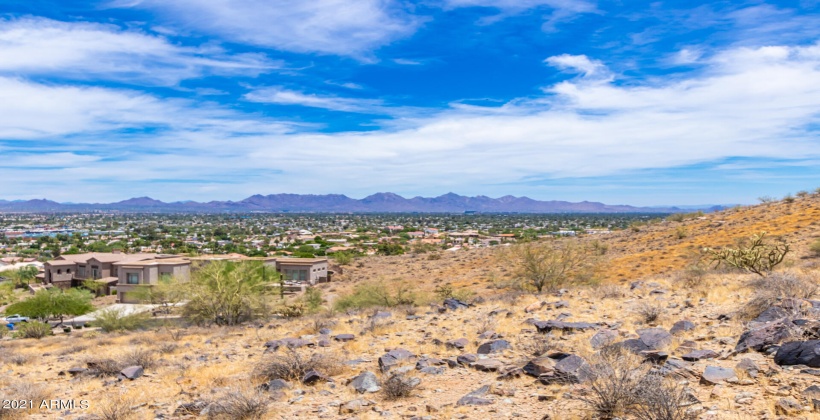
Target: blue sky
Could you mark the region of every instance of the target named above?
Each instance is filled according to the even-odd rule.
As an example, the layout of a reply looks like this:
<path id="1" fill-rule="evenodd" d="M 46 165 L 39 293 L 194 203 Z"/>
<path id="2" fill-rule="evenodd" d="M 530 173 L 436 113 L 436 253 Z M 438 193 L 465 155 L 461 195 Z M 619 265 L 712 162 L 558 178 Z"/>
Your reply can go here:
<path id="1" fill-rule="evenodd" d="M 106 202 L 147 195 L 162 200 L 238 200 L 257 193 L 342 193 L 357 198 L 381 191 L 428 196 L 454 192 L 466 195 L 525 195 L 533 198 L 651 205 L 755 202 L 759 196 L 779 196 L 820 187 L 820 2 L 812 0 L 782 2 L 722 1 L 597 2 L 590 0 L 313 0 L 110 0 L 106 1 L 5 0 L 0 9 L 0 199 L 46 198 L 74 202 Z"/>

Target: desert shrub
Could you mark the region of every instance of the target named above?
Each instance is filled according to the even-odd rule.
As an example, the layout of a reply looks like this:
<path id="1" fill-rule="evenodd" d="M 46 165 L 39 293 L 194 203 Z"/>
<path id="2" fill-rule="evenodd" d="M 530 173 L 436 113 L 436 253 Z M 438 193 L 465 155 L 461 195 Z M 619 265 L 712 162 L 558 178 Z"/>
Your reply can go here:
<path id="1" fill-rule="evenodd" d="M 301 317 L 305 314 L 306 310 L 304 302 L 300 301 L 294 302 L 284 302 L 277 306 L 273 311 L 285 318 L 297 318 Z"/>
<path id="2" fill-rule="evenodd" d="M 695 289 L 703 285 L 705 276 L 708 272 L 708 269 L 699 264 L 693 264 L 686 267 L 683 271 L 679 273 L 679 279 L 687 289 Z"/>
<path id="3" fill-rule="evenodd" d="M 609 419 L 623 417 L 630 413 L 639 402 L 639 395 L 637 391 L 645 378 L 649 367 L 641 361 L 639 357 L 620 347 L 609 347 L 593 356 L 582 369 L 588 378 L 587 386 L 590 392 L 578 398 L 590 409 L 596 414 L 598 418 Z"/>
<path id="4" fill-rule="evenodd" d="M 350 264 L 353 260 L 354 259 L 352 254 L 348 252 L 338 252 L 333 254 L 333 258 L 336 263 L 340 265 L 346 265 Z"/>
<path id="5" fill-rule="evenodd" d="M 531 357 L 539 357 L 544 355 L 554 349 L 554 345 L 551 341 L 550 336 L 545 334 L 527 335 L 522 335 L 517 336 L 514 349 L 524 354 L 528 359 Z"/>
<path id="6" fill-rule="evenodd" d="M 99 327 L 103 332 L 124 331 L 129 331 L 143 328 L 148 320 L 150 315 L 146 313 L 127 314 L 121 309 L 110 308 L 99 312 L 91 325 Z"/>
<path id="7" fill-rule="evenodd" d="M 279 379 L 300 381 L 308 371 L 313 370 L 329 375 L 336 374 L 342 365 L 336 358 L 326 354 L 316 353 L 308 354 L 291 348 L 287 348 L 282 352 L 276 353 L 265 358 L 258 366 L 255 372 L 257 376 L 265 380 Z"/>
<path id="8" fill-rule="evenodd" d="M 302 299 L 304 302 L 308 313 L 314 313 L 318 311 L 323 303 L 324 302 L 321 289 L 314 287 L 308 287 L 305 291 Z"/>
<path id="9" fill-rule="evenodd" d="M 123 420 L 136 418 L 136 414 L 132 408 L 133 401 L 127 398 L 120 396 L 116 396 L 111 398 L 106 398 L 99 406 L 97 414 L 101 420 Z"/>
<path id="10" fill-rule="evenodd" d="M 210 419 L 241 420 L 248 420 L 264 418 L 268 411 L 268 399 L 260 390 L 240 389 L 232 389 L 222 393 L 209 404 L 209 409 L 207 417 Z"/>
<path id="11" fill-rule="evenodd" d="M 52 334 L 52 329 L 50 325 L 46 323 L 38 321 L 30 321 L 30 322 L 19 324 L 19 330 L 15 334 L 16 337 L 21 338 L 29 338 L 40 339 L 44 337 Z"/>
<path id="12" fill-rule="evenodd" d="M 86 364 L 89 369 L 83 374 L 94 377 L 106 377 L 117 376 L 123 368 L 128 366 L 119 361 L 109 358 L 91 358 L 86 360 Z"/>
<path id="13" fill-rule="evenodd" d="M 441 285 L 435 287 L 434 291 L 437 297 L 441 300 L 452 298 L 464 301 L 468 300 L 472 295 L 473 293 L 469 290 L 465 288 L 460 289 L 456 289 L 449 283 Z"/>
<path id="14" fill-rule="evenodd" d="M 643 302 L 636 306 L 634 311 L 638 316 L 643 323 L 651 324 L 656 322 L 664 315 L 665 311 L 663 307 L 658 304 L 654 304 L 645 302 Z"/>
<path id="15" fill-rule="evenodd" d="M 545 242 L 530 242 L 517 245 L 508 251 L 508 258 L 512 263 L 523 288 L 540 293 L 544 291 L 553 292 L 562 287 L 575 284 L 589 284 L 594 282 L 592 277 L 597 265 L 598 257 L 590 246 L 580 245 L 575 241 L 567 240 L 557 240 Z"/>
<path id="16" fill-rule="evenodd" d="M 381 391 L 385 398 L 389 400 L 395 400 L 405 398 L 410 396 L 414 388 L 418 385 L 419 381 L 417 378 L 409 378 L 402 374 L 393 374 L 387 379 L 383 381 L 382 380 Z"/>
<path id="17" fill-rule="evenodd" d="M 809 249 L 814 255 L 820 256 L 820 239 L 816 239 L 813 243 L 810 244 Z"/>
<path id="18" fill-rule="evenodd" d="M 7 399 L 31 401 L 31 404 L 35 409 L 40 406 L 42 402 L 50 399 L 50 391 L 45 386 L 27 381 L 15 382 L 0 390 L 0 395 Z M 18 419 L 29 418 L 25 410 L 17 409 L 0 404 L 0 419 Z"/>
<path id="19" fill-rule="evenodd" d="M 235 325 L 265 317 L 271 312 L 267 304 L 268 276 L 266 267 L 258 261 L 236 263 L 224 261 L 212 261 L 197 269 L 187 285 L 189 302 L 183 307 L 183 315 L 197 325 Z"/>
<path id="20" fill-rule="evenodd" d="M 315 334 L 319 334 L 319 331 L 325 328 L 330 328 L 336 325 L 336 323 L 334 320 L 321 318 L 317 316 L 313 320 L 310 327 L 312 332 Z"/>
<path id="21" fill-rule="evenodd" d="M 123 356 L 122 361 L 123 367 L 132 366 L 136 365 L 141 366 L 146 370 L 155 367 L 157 363 L 156 354 L 152 351 L 137 348 L 130 351 Z"/>
<path id="22" fill-rule="evenodd" d="M 434 252 L 436 253 L 432 253 L 427 256 L 427 260 L 433 261 L 438 260 L 439 260 L 442 258 L 440 253 Z"/>
<path id="23" fill-rule="evenodd" d="M 753 291 L 753 297 L 742 306 L 738 312 L 741 319 L 751 319 L 755 318 L 767 309 L 787 299 L 809 299 L 818 293 L 818 283 L 807 275 L 794 272 L 770 273 L 767 277 L 755 279 L 748 284 Z"/>
<path id="24" fill-rule="evenodd" d="M 178 347 L 175 343 L 163 343 L 158 347 L 158 351 L 162 354 L 170 354 L 176 351 Z"/>
<path id="25" fill-rule="evenodd" d="M 650 373 L 646 375 L 637 390 L 638 402 L 631 410 L 631 414 L 638 420 L 688 420 L 696 418 L 694 413 L 688 412 L 687 407 L 698 402 L 687 389 L 669 379 L 665 379 L 659 375 Z"/>
<path id="26" fill-rule="evenodd" d="M 390 307 L 404 305 L 415 305 L 417 296 L 410 286 L 406 283 L 399 283 L 390 288 L 382 282 L 371 282 L 369 283 L 362 283 L 355 286 L 353 292 L 336 300 L 334 306 L 338 310 L 359 309 L 379 306 Z"/>
<path id="27" fill-rule="evenodd" d="M 795 200 L 795 199 L 791 194 L 787 194 L 783 199 L 784 202 L 790 204 L 794 202 Z"/>
<path id="28" fill-rule="evenodd" d="M 685 226 L 678 226 L 676 229 L 675 233 L 675 237 L 680 240 L 685 238 L 689 235 L 688 230 Z"/>
<path id="29" fill-rule="evenodd" d="M 802 198 L 807 197 L 809 194 L 809 192 L 805 190 L 801 190 L 796 193 L 796 196 Z"/>
<path id="30" fill-rule="evenodd" d="M 601 299 L 614 299 L 621 298 L 625 296 L 624 288 L 622 286 L 611 284 L 604 284 L 606 285 L 601 285 L 593 289 L 593 294 L 596 298 Z"/>
<path id="31" fill-rule="evenodd" d="M 8 362 L 18 366 L 22 366 L 28 364 L 32 360 L 31 356 L 24 354 L 17 353 L 11 355 L 6 359 Z"/>

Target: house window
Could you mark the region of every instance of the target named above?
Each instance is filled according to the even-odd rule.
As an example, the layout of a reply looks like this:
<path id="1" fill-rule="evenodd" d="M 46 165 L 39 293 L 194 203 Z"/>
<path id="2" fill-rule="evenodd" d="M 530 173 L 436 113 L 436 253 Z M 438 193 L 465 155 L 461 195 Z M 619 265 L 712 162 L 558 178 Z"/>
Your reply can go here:
<path id="1" fill-rule="evenodd" d="M 71 273 L 71 269 L 66 269 L 66 273 L 69 274 Z"/>
<path id="2" fill-rule="evenodd" d="M 137 273 L 127 273 L 126 278 L 126 283 L 129 284 L 139 284 L 139 274 Z"/>
<path id="3" fill-rule="evenodd" d="M 78 277 L 82 278 L 85 277 L 85 266 L 79 266 L 78 269 Z"/>
<path id="4" fill-rule="evenodd" d="M 99 278 L 99 267 L 97 266 L 92 266 L 92 278 L 97 279 Z"/>
<path id="5" fill-rule="evenodd" d="M 294 281 L 306 281 L 308 276 L 308 270 L 296 270 L 284 269 L 285 280 Z"/>
<path id="6" fill-rule="evenodd" d="M 61 270 L 59 268 L 57 271 L 57 274 L 61 274 Z"/>

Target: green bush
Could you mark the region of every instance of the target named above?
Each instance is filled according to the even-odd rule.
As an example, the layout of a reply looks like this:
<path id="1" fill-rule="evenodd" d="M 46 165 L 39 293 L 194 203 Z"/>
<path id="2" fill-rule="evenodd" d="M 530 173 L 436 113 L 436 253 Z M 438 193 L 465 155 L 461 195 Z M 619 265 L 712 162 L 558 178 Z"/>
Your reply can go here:
<path id="1" fill-rule="evenodd" d="M 391 307 L 401 305 L 414 305 L 417 299 L 416 295 L 406 283 L 399 283 L 389 289 L 383 282 L 374 282 L 370 283 L 363 283 L 356 286 L 351 294 L 338 298 L 334 305 L 337 310 L 357 309 L 380 306 Z"/>
<path id="2" fill-rule="evenodd" d="M 346 265 L 350 264 L 353 260 L 353 256 L 351 253 L 347 252 L 338 252 L 333 254 L 333 258 L 336 263 L 340 265 Z"/>
<path id="3" fill-rule="evenodd" d="M 313 287 L 308 287 L 305 291 L 302 298 L 309 313 L 314 313 L 318 311 L 321 307 L 324 301 L 322 296 L 322 292 L 319 288 Z"/>
<path id="4" fill-rule="evenodd" d="M 123 310 L 119 309 L 108 309 L 100 312 L 91 325 L 98 327 L 105 332 L 120 331 L 127 331 L 139 329 L 144 327 L 149 317 L 147 313 L 130 314 L 125 314 Z"/>
<path id="5" fill-rule="evenodd" d="M 18 338 L 30 338 L 39 339 L 52 334 L 52 329 L 50 325 L 39 321 L 30 321 L 30 322 L 19 324 L 19 329 L 15 335 Z"/>

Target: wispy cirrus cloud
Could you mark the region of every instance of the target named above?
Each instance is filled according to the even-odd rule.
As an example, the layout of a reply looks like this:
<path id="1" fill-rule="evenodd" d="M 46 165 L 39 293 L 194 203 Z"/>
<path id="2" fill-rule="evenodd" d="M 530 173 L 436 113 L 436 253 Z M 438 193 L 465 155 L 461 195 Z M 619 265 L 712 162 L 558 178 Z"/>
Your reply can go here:
<path id="1" fill-rule="evenodd" d="M 444 8 L 449 9 L 471 7 L 491 8 L 499 11 L 498 14 L 482 18 L 479 22 L 487 24 L 496 22 L 508 17 L 523 13 L 529 10 L 539 8 L 550 8 L 550 13 L 546 15 L 542 29 L 549 33 L 557 30 L 557 25 L 572 20 L 579 15 L 599 12 L 594 1 L 584 0 L 444 0 Z"/>
<path id="2" fill-rule="evenodd" d="M 166 1 L 162 0 L 124 0 L 110 3 L 115 7 L 138 7 L 159 11 L 168 21 L 188 29 L 218 35 L 234 41 L 300 53 L 311 52 L 351 56 L 361 59 L 371 59 L 373 50 L 414 33 L 424 19 L 409 13 L 401 1 L 389 0 L 364 0 L 352 2 L 345 0 L 318 0 L 312 1 L 290 0 L 219 0 L 204 2 L 193 0 Z"/>
<path id="3" fill-rule="evenodd" d="M 226 76 L 238 75 L 253 76 L 283 67 L 281 61 L 272 60 L 259 53 L 229 54 L 215 46 L 197 47 L 182 46 L 174 44 L 164 37 L 134 30 L 125 30 L 115 25 L 84 22 L 67 22 L 35 17 L 0 20 L 0 74 L 33 76 L 44 75 L 87 80 L 112 80 L 131 83 L 155 85 L 173 85 L 182 80 L 216 74 Z"/>
<path id="4" fill-rule="evenodd" d="M 244 95 L 244 99 L 255 102 L 285 105 L 295 105 L 332 110 L 336 111 L 366 113 L 382 113 L 385 108 L 383 102 L 380 100 L 353 98 L 326 95 L 310 94 L 299 91 L 291 90 L 280 87 L 262 87 L 254 90 Z"/>

